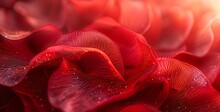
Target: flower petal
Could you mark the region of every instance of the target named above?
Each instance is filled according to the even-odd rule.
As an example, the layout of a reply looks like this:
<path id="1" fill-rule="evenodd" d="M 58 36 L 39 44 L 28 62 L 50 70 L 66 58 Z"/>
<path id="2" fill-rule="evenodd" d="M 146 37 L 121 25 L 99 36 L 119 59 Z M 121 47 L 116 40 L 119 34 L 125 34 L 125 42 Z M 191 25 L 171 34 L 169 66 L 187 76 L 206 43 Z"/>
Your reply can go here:
<path id="1" fill-rule="evenodd" d="M 35 30 L 36 31 L 30 32 L 17 32 L 1 31 L 0 34 L 0 57 L 1 61 L 0 70 L 0 84 L 7 86 L 13 86 L 19 83 L 26 75 L 29 69 L 29 62 L 32 57 L 39 52 L 45 49 L 49 46 L 53 44 L 57 38 L 59 38 L 60 34 L 59 30 L 58 30 L 53 26 L 48 25 Z"/>
<path id="2" fill-rule="evenodd" d="M 31 62 L 34 68 L 41 66 L 59 66 L 59 68 L 54 72 L 50 78 L 48 88 L 49 99 L 52 105 L 57 108 L 63 111 L 85 111 L 102 102 L 106 99 L 112 96 L 121 92 L 126 88 L 124 80 L 115 68 L 106 54 L 99 50 L 94 48 L 73 47 L 61 46 L 55 46 L 57 47 L 52 47 L 40 54 Z M 53 63 L 57 61 L 59 63 Z M 49 56 L 50 58 L 45 58 Z"/>
<path id="3" fill-rule="evenodd" d="M 220 107 L 219 98 L 219 93 L 213 88 L 212 87 L 205 75 L 196 68 L 186 63 L 173 59 L 166 58 L 164 59 L 157 60 L 159 61 L 159 65 L 158 70 L 155 74 L 163 76 L 169 81 L 170 87 L 170 93 L 168 98 L 165 102 L 161 107 L 162 111 L 175 111 L 179 112 L 186 111 L 219 111 L 219 105 Z"/>
<path id="4" fill-rule="evenodd" d="M 147 7 L 145 5 L 144 1 L 124 0 L 120 0 L 119 5 L 120 3 L 120 8 L 119 21 L 121 24 L 129 29 L 138 33 L 143 33 L 149 28 L 150 24 L 149 19 L 149 15 Z"/>
<path id="5" fill-rule="evenodd" d="M 87 27 L 87 29 L 91 29 L 99 31 L 104 34 L 106 35 L 117 44 L 120 50 L 124 65 L 125 71 L 125 78 L 128 80 L 135 80 L 140 77 L 140 76 L 149 72 L 156 68 L 157 64 L 156 60 L 155 59 L 154 53 L 151 47 L 148 45 L 143 36 L 129 30 L 122 27 L 113 20 L 112 19 L 101 18 L 101 19 L 96 21 L 91 25 Z"/>
<path id="6" fill-rule="evenodd" d="M 12 10 L 5 9 L 0 7 L 0 28 L 3 28 L 13 30 L 29 30 L 33 28 L 28 24 L 28 23 L 24 17 L 20 14 L 19 14 Z"/>
<path id="7" fill-rule="evenodd" d="M 214 41 L 214 36 L 211 27 L 211 25 L 213 21 L 211 18 L 212 18 L 212 15 L 208 14 L 201 17 L 202 19 L 197 21 L 200 21 L 196 23 L 188 38 L 186 42 L 187 46 L 187 51 L 191 53 L 201 57 L 204 56 L 210 51 Z"/>
<path id="8" fill-rule="evenodd" d="M 44 66 L 45 67 L 41 67 L 35 68 L 30 70 L 24 79 L 17 85 L 12 87 L 13 91 L 18 95 L 19 95 L 25 105 L 25 109 L 26 111 L 43 112 L 50 112 L 55 111 L 53 112 L 58 112 L 58 110 L 52 107 L 48 100 L 48 95 L 47 91 L 48 81 L 51 74 L 54 70 L 55 69 L 51 67 L 49 68 L 48 66 L 48 68 Z"/>
<path id="9" fill-rule="evenodd" d="M 220 49 L 220 31 L 219 33 L 220 27 L 220 18 L 218 18 L 214 19 L 214 20 L 211 27 L 214 35 L 214 42 L 212 48 L 214 50 L 219 52 L 220 51 L 219 47 Z"/>
<path id="10" fill-rule="evenodd" d="M 4 38 L 0 36 L 0 58 L 1 62 L 0 69 L 0 84 L 2 85 L 9 86 L 13 86 L 20 82 L 25 76 L 27 72 L 28 66 L 28 59 L 23 57 L 23 55 L 11 46 L 6 42 L 5 42 Z"/>
<path id="11" fill-rule="evenodd" d="M 150 25 L 149 29 L 143 34 L 145 38 L 150 45 L 155 45 L 159 38 L 160 37 L 160 33 L 162 28 L 162 22 L 161 13 L 158 6 L 153 2 L 151 1 L 149 1 L 145 4 L 148 4 L 149 21 Z"/>
<path id="12" fill-rule="evenodd" d="M 189 34 L 192 28 L 194 20 L 193 15 L 190 11 L 186 11 L 181 9 L 177 7 L 172 7 L 172 8 L 165 10 L 162 14 L 162 19 L 163 21 L 162 26 L 162 30 L 160 36 L 160 38 L 157 43 L 156 48 L 160 50 L 167 50 L 167 49 L 171 50 L 176 49 L 182 45 L 185 41 Z"/>
<path id="13" fill-rule="evenodd" d="M 62 8 L 64 7 L 62 1 L 58 0 L 55 1 L 51 0 L 43 1 L 45 0 L 29 0 L 28 2 L 23 0 L 23 1 L 16 2 L 15 6 L 14 7 L 15 12 L 22 15 L 28 23 L 30 25 L 34 28 L 39 27 L 46 24 L 54 24 L 59 27 L 61 28 L 64 24 L 65 21 L 63 19 L 65 16 L 62 11 L 64 10 Z"/>
<path id="14" fill-rule="evenodd" d="M 115 0 L 92 0 L 88 1 L 82 0 L 71 0 L 72 3 L 74 8 L 75 8 L 78 14 L 80 15 L 81 21 L 85 21 L 82 23 L 89 23 L 93 21 L 95 19 L 99 17 L 103 14 L 107 7 L 109 2 Z"/>
<path id="15" fill-rule="evenodd" d="M 220 54 L 218 53 L 209 53 L 207 56 L 203 57 L 197 57 L 193 55 L 185 53 L 182 53 L 174 57 L 177 59 L 183 61 L 192 65 L 196 67 L 201 70 L 204 74 L 209 80 L 210 82 L 213 86 L 213 87 L 219 91 L 220 91 L 220 85 L 219 81 L 220 75 Z"/>
<path id="16" fill-rule="evenodd" d="M 159 107 L 166 99 L 168 96 L 169 91 L 169 87 L 168 83 L 164 77 L 158 76 L 154 75 L 156 76 L 147 76 L 143 77 L 126 90 L 124 93 L 114 96 L 108 100 L 104 103 L 93 109 L 93 111 L 100 111 L 110 112 L 108 111 L 116 112 L 128 110 L 128 108 L 138 109 L 143 109 L 143 106 L 149 105 L 149 106 L 144 108 L 144 109 L 149 110 L 154 110 Z M 141 108 L 139 107 L 140 105 L 141 107 Z"/>
<path id="17" fill-rule="evenodd" d="M 68 34 L 64 35 L 55 43 L 58 45 L 65 45 L 73 47 L 85 47 L 94 48 L 98 49 L 102 51 L 109 57 L 116 68 L 119 72 L 119 73 L 123 75 L 124 73 L 123 63 L 122 60 L 121 55 L 119 49 L 113 41 L 111 40 L 106 36 L 98 32 L 94 31 L 78 31 Z"/>

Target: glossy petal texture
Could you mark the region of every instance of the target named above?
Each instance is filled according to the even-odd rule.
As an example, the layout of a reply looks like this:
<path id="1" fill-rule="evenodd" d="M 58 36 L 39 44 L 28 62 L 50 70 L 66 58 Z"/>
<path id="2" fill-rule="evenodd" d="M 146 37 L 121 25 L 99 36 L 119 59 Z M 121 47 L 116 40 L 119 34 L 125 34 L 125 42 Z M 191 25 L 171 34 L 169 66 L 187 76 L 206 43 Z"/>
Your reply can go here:
<path id="1" fill-rule="evenodd" d="M 22 54 L 14 47 L 9 44 L 7 39 L 1 36 L 0 39 L 0 58 L 1 62 L 0 69 L 0 84 L 8 86 L 12 86 L 15 85 L 23 79 L 27 72 L 28 60 L 22 56 Z"/>
<path id="2" fill-rule="evenodd" d="M 54 107 L 58 108 L 63 111 L 85 111 L 104 101 L 108 98 L 123 91 L 126 88 L 124 79 L 122 77 L 115 68 L 110 59 L 101 51 L 94 48 L 73 47 L 62 46 L 52 47 L 39 55 L 34 59 L 33 59 L 32 63 L 34 67 L 46 65 L 53 66 L 60 66 L 52 75 L 49 81 L 48 92 L 49 98 L 51 103 Z"/>
<path id="3" fill-rule="evenodd" d="M 169 96 L 161 107 L 162 112 L 163 111 L 174 111 L 178 112 L 187 111 L 219 111 L 219 105 L 220 107 L 219 100 L 219 93 L 213 88 L 212 87 L 205 75 L 196 68 L 186 63 L 184 63 L 174 59 L 164 58 L 166 59 L 161 59 L 157 61 L 159 61 L 159 65 L 158 70 L 155 74 L 163 76 L 169 81 L 170 87 L 170 92 Z"/>
<path id="4" fill-rule="evenodd" d="M 116 68 L 119 72 L 119 73 L 123 75 L 124 73 L 123 63 L 122 60 L 121 55 L 119 49 L 113 41 L 111 40 L 106 36 L 98 32 L 94 31 L 78 31 L 68 34 L 64 35 L 55 43 L 58 45 L 65 45 L 73 47 L 85 47 L 94 48 L 98 49 L 102 51 L 109 57 Z"/>
<path id="5" fill-rule="evenodd" d="M 200 69 L 209 80 L 211 84 L 212 82 L 213 87 L 219 91 L 220 91 L 220 85 L 219 81 L 220 79 L 220 58 L 219 53 L 213 53 L 208 55 L 204 57 L 200 57 L 200 58 L 190 54 L 182 53 L 174 57 L 177 59 L 188 63 Z"/>
<path id="6" fill-rule="evenodd" d="M 0 70 L 0 84 L 8 86 L 12 86 L 18 84 L 26 75 L 29 69 L 29 60 L 37 53 L 43 50 L 49 46 L 60 36 L 60 32 L 53 26 L 44 26 L 32 32 L 17 32 L 1 31 L 0 40 L 0 53 L 1 53 L 0 57 L 1 61 Z"/>
<path id="7" fill-rule="evenodd" d="M 45 67 L 39 67 L 37 68 L 32 65 L 33 66 L 31 70 L 32 71 L 29 71 L 26 77 L 22 81 L 22 82 L 17 85 L 12 87 L 13 91 L 15 91 L 16 94 L 20 96 L 20 97 L 24 103 L 25 107 L 25 111 L 30 112 L 56 112 L 60 111 L 52 107 L 48 100 L 48 95 L 47 91 L 48 81 L 51 74 L 54 70 L 55 68 L 52 67 L 48 68 L 44 66 Z"/>
<path id="8" fill-rule="evenodd" d="M 147 112 L 212 112 L 216 112 L 220 111 L 220 34 L 219 33 L 220 25 L 218 0 L 106 0 L 0 0 L 0 111 L 7 112 L 79 112 Z"/>
<path id="9" fill-rule="evenodd" d="M 156 68 L 157 64 L 156 60 L 155 59 L 154 54 L 151 48 L 144 39 L 144 37 L 131 31 L 120 26 L 113 20 L 108 18 L 103 18 L 101 19 L 96 21 L 86 29 L 91 29 L 99 31 L 104 34 L 108 36 L 111 40 L 115 42 L 118 46 L 120 50 L 124 65 L 125 71 L 125 79 L 130 80 L 136 80 L 136 78 L 138 78 L 142 75 Z"/>
<path id="10" fill-rule="evenodd" d="M 97 108 L 93 109 L 93 111 L 104 112 L 102 111 L 109 112 L 118 112 L 120 111 L 125 112 L 130 110 L 131 111 L 132 109 L 136 111 L 141 110 L 145 112 L 146 111 L 158 112 L 159 110 L 155 109 L 157 108 L 164 102 L 168 95 L 169 91 L 169 87 L 168 83 L 163 77 L 159 76 L 147 76 L 143 77 L 135 83 L 130 87 L 124 93 L 113 97 L 108 100 L 103 104 L 99 105 Z"/>

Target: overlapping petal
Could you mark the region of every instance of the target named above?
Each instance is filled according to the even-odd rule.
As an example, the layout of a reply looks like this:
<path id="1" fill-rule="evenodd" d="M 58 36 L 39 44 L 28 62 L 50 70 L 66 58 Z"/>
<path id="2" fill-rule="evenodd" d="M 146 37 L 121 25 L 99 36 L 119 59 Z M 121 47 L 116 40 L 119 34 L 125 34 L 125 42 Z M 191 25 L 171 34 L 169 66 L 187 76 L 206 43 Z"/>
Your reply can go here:
<path id="1" fill-rule="evenodd" d="M 156 68 L 157 64 L 154 53 L 151 47 L 148 45 L 143 36 L 129 30 L 122 27 L 117 23 L 113 20 L 108 18 L 103 18 L 101 19 L 96 21 L 91 25 L 86 28 L 96 30 L 104 34 L 109 37 L 112 41 L 114 41 L 119 48 L 121 53 L 122 59 L 124 64 L 125 72 L 125 77 L 127 77 L 126 79 L 131 80 L 129 79 L 134 80 L 144 74 L 151 71 Z"/>
<path id="2" fill-rule="evenodd" d="M 40 66 L 58 66 L 59 68 L 54 72 L 50 78 L 48 88 L 48 93 L 51 104 L 57 108 L 61 109 L 63 111 L 83 111 L 87 110 L 104 101 L 108 98 L 123 91 L 126 87 L 124 80 L 105 53 L 101 51 L 94 48 L 73 47 L 63 46 L 58 46 L 56 47 L 52 47 L 39 55 L 35 58 L 32 62 L 34 68 Z"/>
<path id="3" fill-rule="evenodd" d="M 123 76 L 124 72 L 124 69 L 122 60 L 121 55 L 121 54 L 117 45 L 111 40 L 106 36 L 96 31 L 91 31 L 87 30 L 89 31 L 79 31 L 64 35 L 58 41 L 57 39 L 56 45 L 65 45 L 73 47 L 85 47 L 94 48 L 98 49 L 102 51 L 109 57 L 116 68 Z"/>
<path id="4" fill-rule="evenodd" d="M 181 53 L 174 57 L 177 59 L 183 61 L 192 65 L 196 67 L 201 70 L 204 74 L 209 80 L 210 82 L 213 86 L 213 87 L 219 91 L 220 89 L 219 79 L 220 71 L 220 58 L 219 53 L 214 53 L 206 55 L 208 56 L 202 57 L 197 57 L 191 54 Z"/>
<path id="5" fill-rule="evenodd" d="M 119 9 L 120 7 L 120 14 L 118 19 L 119 23 L 128 28 L 129 29 L 138 33 L 144 33 L 150 27 L 149 16 L 148 8 L 147 6 L 143 0 L 136 1 L 130 0 L 122 0 L 118 3 L 120 4 Z M 131 15 L 132 13 L 132 17 Z"/>
<path id="6" fill-rule="evenodd" d="M 162 22 L 163 20 L 162 26 L 162 30 L 160 34 L 160 37 L 155 47 L 160 50 L 167 50 L 167 52 L 177 49 L 180 45 L 184 44 L 184 43 L 188 36 L 192 28 L 194 20 L 193 15 L 190 11 L 186 11 L 181 9 L 181 8 L 176 7 L 172 7 L 172 8 L 165 10 L 163 10 L 162 15 Z"/>
<path id="7" fill-rule="evenodd" d="M 185 112 L 186 111 L 220 111 L 220 80 L 220 62 L 219 47 L 220 43 L 219 32 L 220 24 L 218 14 L 218 6 L 213 1 L 199 0 L 192 1 L 188 0 L 183 1 L 179 0 L 174 1 L 170 0 L 92 0 L 88 1 L 78 0 L 2 0 L 0 3 L 0 111 L 13 112 L 13 111 L 38 112 L 57 112 L 61 111 L 70 112 L 92 111 L 96 112 L 109 111 L 117 112 L 150 111 L 156 112 L 165 111 Z"/>
<path id="8" fill-rule="evenodd" d="M 16 3 L 14 7 L 15 12 L 22 15 L 28 23 L 29 24 L 34 28 L 42 26 L 42 25 L 50 23 L 59 26 L 59 27 L 63 25 L 63 23 L 62 19 L 64 16 L 62 12 L 62 1 L 58 0 L 54 1 L 50 0 L 45 1 L 43 0 L 31 0 L 27 1 L 22 1 L 16 2 Z"/>
<path id="9" fill-rule="evenodd" d="M 34 65 L 31 70 L 27 73 L 26 77 L 18 84 L 17 85 L 12 87 L 13 91 L 20 97 L 23 102 L 25 106 L 25 111 L 30 112 L 30 111 L 33 112 L 58 112 L 60 111 L 51 106 L 48 99 L 48 81 L 51 74 L 54 70 L 55 69 L 51 67 L 51 68 L 42 67 L 34 68 Z"/>
<path id="10" fill-rule="evenodd" d="M 159 61 L 159 65 L 158 70 L 155 74 L 163 76 L 169 81 L 170 87 L 170 92 L 169 96 L 161 107 L 161 110 L 166 111 L 175 111 L 179 112 L 186 111 L 219 111 L 219 93 L 213 88 L 209 82 L 209 81 L 202 72 L 198 69 L 186 63 L 173 59 L 168 59 L 167 58 L 158 60 Z"/>
<path id="11" fill-rule="evenodd" d="M 169 85 L 167 81 L 164 77 L 158 76 L 147 76 L 143 77 L 135 83 L 130 87 L 124 93 L 113 97 L 108 100 L 104 103 L 93 109 L 93 111 L 97 111 L 99 112 L 103 111 L 110 112 L 116 112 L 120 111 L 124 112 L 129 111 L 147 111 L 147 110 L 155 112 L 159 111 L 157 108 L 163 103 L 168 96 L 169 90 Z"/>
<path id="12" fill-rule="evenodd" d="M 53 44 L 57 38 L 59 38 L 60 34 L 59 30 L 56 29 L 56 27 L 48 25 L 35 30 L 31 32 L 26 32 L 6 31 L 1 31 L 0 44 L 0 53 L 1 53 L 0 57 L 1 61 L 0 70 L 0 84 L 8 86 L 12 86 L 17 84 L 26 76 L 27 72 L 29 69 L 29 63 L 30 59 L 38 53 L 45 49 L 49 46 Z"/>

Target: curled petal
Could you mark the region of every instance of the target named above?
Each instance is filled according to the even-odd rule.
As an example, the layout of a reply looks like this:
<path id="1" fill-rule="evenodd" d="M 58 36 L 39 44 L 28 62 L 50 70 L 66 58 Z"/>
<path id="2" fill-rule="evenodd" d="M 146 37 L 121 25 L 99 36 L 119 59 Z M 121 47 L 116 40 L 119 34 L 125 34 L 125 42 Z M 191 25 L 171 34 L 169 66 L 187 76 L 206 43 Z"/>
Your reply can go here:
<path id="1" fill-rule="evenodd" d="M 220 51 L 219 47 L 220 49 L 220 31 L 219 33 L 220 27 L 220 18 L 218 17 L 219 18 L 215 18 L 213 22 L 211 27 L 214 35 L 214 42 L 212 48 L 214 50 L 219 52 Z"/>
<path id="2" fill-rule="evenodd" d="M 220 91 L 220 85 L 219 81 L 220 75 L 220 58 L 219 53 L 211 53 L 204 57 L 197 57 L 193 55 L 185 53 L 181 53 L 174 57 L 177 59 L 183 61 L 192 65 L 196 67 L 201 70 L 204 74 L 209 80 L 210 82 L 213 86 L 213 87 L 219 91 Z"/>
<path id="3" fill-rule="evenodd" d="M 190 65 L 180 61 L 173 59 L 172 59 L 167 58 L 158 60 L 159 62 L 158 72 L 154 72 L 158 75 L 164 76 L 169 82 L 170 86 L 170 92 L 169 96 L 161 107 L 162 111 L 178 111 L 176 112 L 185 111 L 210 111 L 208 110 L 215 111 L 219 111 L 219 93 L 213 88 L 212 87 L 205 75 L 196 68 Z"/>
<path id="4" fill-rule="evenodd" d="M 24 56 L 20 53 L 13 47 L 6 42 L 4 38 L 0 36 L 0 58 L 1 62 L 0 69 L 0 84 L 2 85 L 9 86 L 13 86 L 19 83 L 25 76 L 28 70 L 28 59 L 21 56 Z"/>
<path id="5" fill-rule="evenodd" d="M 98 32 L 94 31 L 78 31 L 68 34 L 64 35 L 55 43 L 58 45 L 65 45 L 73 47 L 87 47 L 94 48 L 98 49 L 102 51 L 109 57 L 116 68 L 123 76 L 124 72 L 123 64 L 120 52 L 118 46 L 111 40 L 106 36 Z"/>
<path id="6" fill-rule="evenodd" d="M 61 34 L 60 30 L 56 27 L 52 25 L 47 25 L 40 27 L 32 31 L 17 31 L 3 30 L 2 29 L 0 33 L 2 37 L 1 37 L 3 42 L 1 43 L 6 45 L 2 45 L 2 47 L 7 46 L 13 47 L 13 49 L 15 49 L 19 52 L 23 53 L 25 55 L 35 55 L 35 54 L 40 52 L 40 51 L 44 50 L 55 42 L 61 35 Z"/>
<path id="7" fill-rule="evenodd" d="M 150 25 L 149 29 L 143 34 L 147 41 L 150 45 L 155 45 L 158 40 L 160 36 L 160 34 L 162 27 L 162 22 L 161 13 L 158 6 L 153 2 L 152 2 L 148 1 L 150 2 L 145 3 L 148 4 L 148 9 Z"/>
<path id="8" fill-rule="evenodd" d="M 190 11 L 186 11 L 181 9 L 177 7 L 173 7 L 168 10 L 163 12 L 162 15 L 162 19 L 163 21 L 162 26 L 162 30 L 160 35 L 160 39 L 158 41 L 157 46 L 156 44 L 157 49 L 162 50 L 167 50 L 167 49 L 171 50 L 176 49 L 182 45 L 184 43 L 188 36 L 192 28 L 194 20 L 193 15 Z"/>
<path id="9" fill-rule="evenodd" d="M 55 40 L 59 37 L 60 33 L 58 29 L 57 29 L 53 26 L 48 25 L 35 30 L 36 31 L 30 32 L 10 32 L 5 30 L 0 32 L 0 57 L 1 61 L 0 70 L 0 84 L 2 84 L 6 86 L 13 86 L 19 83 L 26 75 L 29 69 L 29 61 L 34 55 L 43 50 L 54 43 Z"/>
<path id="10" fill-rule="evenodd" d="M 119 95 L 113 97 L 108 100 L 104 103 L 93 109 L 93 111 L 104 111 L 108 112 L 111 111 L 115 112 L 122 111 L 128 111 L 128 109 L 139 110 L 145 110 L 159 111 L 157 108 L 164 102 L 168 95 L 169 91 L 169 87 L 168 83 L 163 77 L 159 76 L 147 76 L 143 77 L 135 83 L 130 87 L 123 93 Z"/>
<path id="11" fill-rule="evenodd" d="M 126 0 L 122 0 L 118 3 L 120 4 L 119 8 L 120 7 L 119 21 L 121 24 L 129 29 L 138 33 L 143 33 L 148 29 L 150 25 L 149 18 L 149 13 L 147 7 L 145 5 L 144 1 L 139 0 L 141 1 Z"/>
<path id="12" fill-rule="evenodd" d="M 53 112 L 58 112 L 60 111 L 52 107 L 48 100 L 48 95 L 47 91 L 48 81 L 51 74 L 54 70 L 55 68 L 50 67 L 50 68 L 43 67 L 39 67 L 37 68 L 31 69 L 27 74 L 25 78 L 18 84 L 17 85 L 12 87 L 13 91 L 20 97 L 25 106 L 25 111 L 30 112 L 50 112 L 55 111 Z"/>
<path id="13" fill-rule="evenodd" d="M 52 47 L 40 54 L 35 58 L 31 62 L 34 68 L 38 68 L 40 66 L 58 66 L 59 68 L 54 72 L 50 78 L 48 87 L 48 91 L 49 99 L 52 105 L 57 108 L 63 111 L 85 111 L 104 101 L 108 98 L 123 91 L 126 87 L 124 80 L 115 68 L 106 54 L 101 51 L 94 48 L 73 47 L 61 46 L 55 46 L 57 47 Z M 45 58 L 48 56 L 52 58 Z"/>
<path id="14" fill-rule="evenodd" d="M 125 71 L 125 78 L 128 80 L 135 80 L 141 76 L 142 75 L 156 68 L 157 64 L 153 51 L 151 48 L 144 39 L 144 37 L 143 36 L 133 32 L 129 30 L 122 27 L 113 20 L 108 18 L 100 18 L 102 19 L 96 21 L 91 25 L 86 28 L 96 30 L 108 36 L 111 40 L 115 42 L 118 46 L 120 50 L 124 65 Z M 135 76 L 132 78 L 130 77 Z"/>
<path id="15" fill-rule="evenodd" d="M 208 14 L 201 17 L 202 19 L 197 23 L 196 24 L 191 32 L 191 33 L 188 38 L 186 42 L 187 47 L 187 51 L 200 57 L 204 56 L 210 51 L 214 41 L 214 37 L 213 32 L 211 28 L 211 25 L 213 21 L 212 16 L 213 15 Z"/>

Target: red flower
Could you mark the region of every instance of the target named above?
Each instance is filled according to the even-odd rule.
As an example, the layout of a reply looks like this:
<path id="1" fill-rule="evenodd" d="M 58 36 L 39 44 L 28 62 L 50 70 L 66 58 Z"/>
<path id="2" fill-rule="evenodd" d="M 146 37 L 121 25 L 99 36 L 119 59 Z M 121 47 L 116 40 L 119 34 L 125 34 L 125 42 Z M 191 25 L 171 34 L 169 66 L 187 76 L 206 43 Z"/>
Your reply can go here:
<path id="1" fill-rule="evenodd" d="M 138 111 L 145 112 L 149 111 L 153 112 L 168 111 L 166 112 L 205 111 L 220 111 L 220 82 L 220 63 L 219 46 L 220 40 L 218 31 L 220 24 L 217 14 L 217 8 L 213 5 L 207 4 L 212 2 L 198 0 L 192 1 L 188 0 L 184 1 L 158 0 L 141 0 L 137 1 L 127 0 L 94 0 L 90 1 L 62 0 L 4 0 L 0 2 L 0 98 L 0 111 L 11 112 L 50 112 L 54 111 L 75 112 L 131 112 Z"/>

